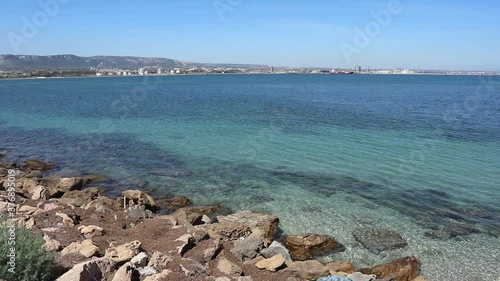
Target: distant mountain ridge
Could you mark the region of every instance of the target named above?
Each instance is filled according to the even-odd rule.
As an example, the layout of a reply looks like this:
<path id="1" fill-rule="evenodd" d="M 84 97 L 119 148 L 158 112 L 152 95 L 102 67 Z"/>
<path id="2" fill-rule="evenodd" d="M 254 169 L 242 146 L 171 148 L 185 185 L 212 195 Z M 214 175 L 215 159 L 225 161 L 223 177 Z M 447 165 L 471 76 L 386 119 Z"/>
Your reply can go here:
<path id="1" fill-rule="evenodd" d="M 82 57 L 70 54 L 42 56 L 34 55 L 15 55 L 5 54 L 0 56 L 0 69 L 8 70 L 17 69 L 76 69 L 99 68 L 118 68 L 131 69 L 143 67 L 177 68 L 196 67 L 222 67 L 245 68 L 257 68 L 268 67 L 264 65 L 238 64 L 222 64 L 185 62 L 167 58 L 134 57 L 130 56 L 102 56 Z"/>

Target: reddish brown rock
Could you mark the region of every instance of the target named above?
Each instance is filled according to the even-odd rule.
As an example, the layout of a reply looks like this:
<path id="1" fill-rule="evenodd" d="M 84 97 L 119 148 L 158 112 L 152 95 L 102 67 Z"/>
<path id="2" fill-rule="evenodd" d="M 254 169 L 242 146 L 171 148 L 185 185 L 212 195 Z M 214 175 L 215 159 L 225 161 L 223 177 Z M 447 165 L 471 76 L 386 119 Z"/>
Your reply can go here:
<path id="1" fill-rule="evenodd" d="M 421 263 L 416 257 L 412 256 L 395 260 L 390 263 L 376 266 L 372 268 L 366 268 L 359 270 L 361 272 L 365 274 L 375 274 L 380 279 L 389 278 L 393 278 L 394 281 L 412 281 L 420 275 L 420 269 Z"/>
<path id="2" fill-rule="evenodd" d="M 286 247 L 290 252 L 293 260 L 306 260 L 311 259 L 314 255 L 329 252 L 340 252 L 345 250 L 345 247 L 332 238 L 326 235 L 310 234 L 300 235 L 290 236 L 286 237 L 285 242 Z"/>

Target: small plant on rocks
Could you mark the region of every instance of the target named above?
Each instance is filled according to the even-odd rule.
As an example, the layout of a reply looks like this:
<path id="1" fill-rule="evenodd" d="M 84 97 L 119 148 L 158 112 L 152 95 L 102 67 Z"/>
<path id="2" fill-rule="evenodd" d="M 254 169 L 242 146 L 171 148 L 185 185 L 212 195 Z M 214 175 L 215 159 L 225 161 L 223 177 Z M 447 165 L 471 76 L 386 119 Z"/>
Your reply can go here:
<path id="1" fill-rule="evenodd" d="M 52 280 L 53 270 L 55 262 L 55 256 L 52 252 L 48 252 L 43 249 L 44 241 L 42 237 L 28 230 L 23 227 L 15 226 L 2 220 L 0 223 L 0 279 L 12 281 L 23 281 L 30 280 L 45 281 Z"/>

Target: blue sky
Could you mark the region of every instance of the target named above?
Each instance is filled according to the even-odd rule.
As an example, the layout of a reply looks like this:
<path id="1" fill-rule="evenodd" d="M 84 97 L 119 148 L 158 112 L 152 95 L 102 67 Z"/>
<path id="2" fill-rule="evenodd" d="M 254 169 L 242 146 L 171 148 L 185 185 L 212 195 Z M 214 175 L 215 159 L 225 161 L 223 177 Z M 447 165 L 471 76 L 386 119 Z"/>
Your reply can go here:
<path id="1" fill-rule="evenodd" d="M 440 1 L 420 0 L 328 0 L 194 0 L 184 1 L 152 0 L 148 1 L 116 0 L 98 1 L 94 0 L 0 0 L 0 53 L 19 54 L 74 54 L 83 56 L 102 55 L 120 55 L 166 57 L 187 61 L 233 63 L 253 63 L 280 66 L 301 66 L 336 67 L 346 67 L 358 64 L 364 67 L 380 68 L 462 69 L 471 70 L 500 70 L 500 0 L 444 0 Z M 387 11 L 392 2 L 398 2 L 403 11 L 391 14 L 391 20 L 383 26 L 374 19 L 373 12 Z M 356 45 L 354 40 L 358 29 L 365 33 L 366 26 L 377 27 L 381 28 L 370 34 L 368 44 Z M 36 32 L 28 38 L 22 32 L 27 22 L 36 23 L 36 14 L 39 18 Z M 58 10 L 50 15 L 44 11 L 40 3 L 53 3 L 59 1 Z M 44 24 L 43 12 L 48 20 Z"/>

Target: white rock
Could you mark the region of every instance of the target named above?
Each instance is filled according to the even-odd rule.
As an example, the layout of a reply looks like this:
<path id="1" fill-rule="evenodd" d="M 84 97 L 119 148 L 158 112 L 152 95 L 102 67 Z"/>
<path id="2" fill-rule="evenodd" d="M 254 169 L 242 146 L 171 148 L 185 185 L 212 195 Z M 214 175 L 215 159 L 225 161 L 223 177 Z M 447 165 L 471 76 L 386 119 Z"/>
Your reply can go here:
<path id="1" fill-rule="evenodd" d="M 140 252 L 140 253 L 136 255 L 136 256 L 132 258 L 131 262 L 134 266 L 139 267 L 143 267 L 147 265 L 148 263 L 148 258 L 146 253 L 144 252 Z M 155 272 L 156 274 L 156 271 Z"/>

